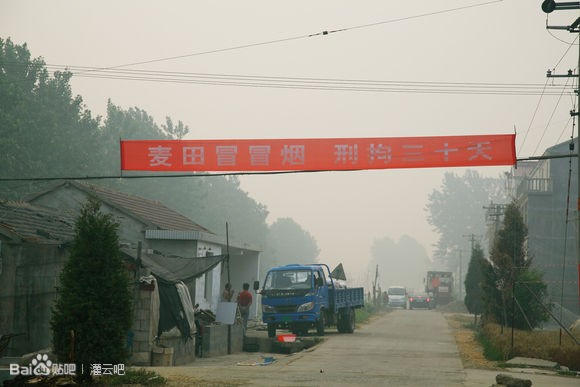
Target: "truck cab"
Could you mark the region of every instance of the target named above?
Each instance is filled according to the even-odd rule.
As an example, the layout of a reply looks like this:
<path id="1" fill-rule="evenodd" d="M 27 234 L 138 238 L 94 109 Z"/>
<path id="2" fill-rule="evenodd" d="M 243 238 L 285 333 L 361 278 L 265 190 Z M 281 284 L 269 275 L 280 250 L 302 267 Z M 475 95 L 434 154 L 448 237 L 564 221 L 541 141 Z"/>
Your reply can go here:
<path id="1" fill-rule="evenodd" d="M 261 291 L 263 320 L 268 326 L 269 337 L 275 336 L 276 327 L 289 329 L 298 334 L 306 332 L 310 326 L 317 326 L 317 330 L 321 330 L 317 324 L 324 324 L 324 311 L 329 309 L 329 287 L 327 283 L 327 276 L 321 265 L 287 265 L 271 269 L 267 274 Z M 331 278 L 329 278 L 330 287 L 333 283 Z"/>

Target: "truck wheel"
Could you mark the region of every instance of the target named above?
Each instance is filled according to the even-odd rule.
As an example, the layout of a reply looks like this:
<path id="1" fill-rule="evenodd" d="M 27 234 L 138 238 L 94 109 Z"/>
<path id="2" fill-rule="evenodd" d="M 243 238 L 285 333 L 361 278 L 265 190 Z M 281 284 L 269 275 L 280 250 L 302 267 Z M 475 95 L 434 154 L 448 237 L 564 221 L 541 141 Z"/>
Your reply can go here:
<path id="1" fill-rule="evenodd" d="M 326 324 L 325 317 L 325 312 L 323 311 L 321 311 L 319 320 L 317 321 L 316 326 L 317 334 L 320 336 L 324 336 L 325 332 L 325 322 Z"/>
<path id="2" fill-rule="evenodd" d="M 355 330 L 355 310 L 351 308 L 347 309 L 347 314 L 345 320 L 345 332 L 348 333 L 353 333 Z"/>
<path id="3" fill-rule="evenodd" d="M 276 325 L 274 324 L 267 324 L 268 336 L 268 337 L 273 338 L 276 336 Z"/>
<path id="4" fill-rule="evenodd" d="M 339 333 L 345 333 L 345 320 L 344 313 L 340 312 L 337 316 L 337 329 Z"/>

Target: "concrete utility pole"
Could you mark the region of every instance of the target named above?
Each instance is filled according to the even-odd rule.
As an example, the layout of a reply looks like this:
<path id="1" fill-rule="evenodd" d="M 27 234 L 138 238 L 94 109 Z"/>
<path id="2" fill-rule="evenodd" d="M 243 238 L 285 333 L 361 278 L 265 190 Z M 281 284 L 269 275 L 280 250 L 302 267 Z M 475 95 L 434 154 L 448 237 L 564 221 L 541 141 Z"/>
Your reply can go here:
<path id="1" fill-rule="evenodd" d="M 577 210 L 576 224 L 577 230 L 577 260 L 578 282 L 578 305 L 580 310 L 580 157 L 577 156 L 578 191 Z M 561 2 L 557 3 L 553 0 L 544 0 L 541 6 L 542 10 L 547 14 L 552 12 L 555 10 L 576 10 L 580 9 L 580 1 L 566 2 Z M 566 30 L 572 33 L 578 34 L 580 39 L 580 16 L 569 26 L 546 26 L 547 29 L 555 29 Z M 573 118 L 579 116 L 580 98 L 580 87 L 577 83 L 577 89 L 575 90 L 577 98 L 576 107 L 570 113 Z M 578 69 L 574 75 L 571 69 L 568 72 L 567 77 L 574 77 L 578 80 L 579 79 L 580 65 L 580 53 L 579 51 L 578 62 Z M 548 71 L 547 77 L 554 77 L 550 71 Z M 580 148 L 580 136 L 577 135 L 578 142 Z"/>
<path id="2" fill-rule="evenodd" d="M 462 290 L 463 282 L 463 278 L 462 259 L 462 251 L 464 251 L 460 249 L 459 252 L 459 296 L 460 300 L 463 300 L 463 288 Z"/>

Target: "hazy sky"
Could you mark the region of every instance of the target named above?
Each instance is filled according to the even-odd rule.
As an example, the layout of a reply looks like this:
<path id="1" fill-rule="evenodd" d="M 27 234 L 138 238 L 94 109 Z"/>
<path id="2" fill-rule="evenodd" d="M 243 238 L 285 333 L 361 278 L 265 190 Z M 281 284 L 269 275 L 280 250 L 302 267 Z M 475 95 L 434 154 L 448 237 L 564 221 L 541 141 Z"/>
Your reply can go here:
<path id="1" fill-rule="evenodd" d="M 546 31 L 546 15 L 540 9 L 541 0 L 468 1 L 432 0 L 396 1 L 372 0 L 358 1 L 323 0 L 313 1 L 152 1 L 138 0 L 58 1 L 0 0 L 0 38 L 10 38 L 17 44 L 27 43 L 33 57 L 42 56 L 49 67 L 59 65 L 103 68 L 146 62 L 121 69 L 270 77 L 322 78 L 402 82 L 404 91 L 348 91 L 261 87 L 91 78 L 87 72 L 72 78 L 73 94 L 80 94 L 92 113 L 104 115 L 108 99 L 125 109 L 136 106 L 145 110 L 161 125 L 167 115 L 190 126 L 189 139 L 372 137 L 417 136 L 512 133 L 517 130 L 517 157 L 540 155 L 545 148 L 567 139 L 572 131 L 568 113 L 575 99 L 570 95 L 525 95 L 514 84 L 532 86 L 535 92 L 544 88 L 547 68 L 562 73 L 577 67 L 578 45 L 569 47 L 575 36 L 565 31 Z M 344 262 L 348 272 L 367 267 L 372 239 L 387 236 L 397 240 L 405 233 L 419 241 L 430 254 L 437 238 L 426 221 L 425 207 L 429 193 L 440 188 L 445 169 L 437 168 L 241 177 L 242 187 L 250 196 L 269 207 L 271 222 L 278 217 L 292 217 L 318 240 L 322 262 Z M 578 15 L 578 11 L 557 11 L 550 15 L 550 24 L 569 25 Z M 473 94 L 485 84 L 509 84 L 510 95 Z M 510 167 L 480 169 L 486 176 L 498 176 Z M 471 93 L 453 94 L 444 88 L 453 85 Z M 417 92 L 414 82 L 426 83 L 429 93 Z M 545 90 L 552 93 L 555 88 L 550 80 Z M 463 175 L 463 168 L 447 170 Z M 554 83 L 564 84 L 566 79 L 555 79 Z"/>

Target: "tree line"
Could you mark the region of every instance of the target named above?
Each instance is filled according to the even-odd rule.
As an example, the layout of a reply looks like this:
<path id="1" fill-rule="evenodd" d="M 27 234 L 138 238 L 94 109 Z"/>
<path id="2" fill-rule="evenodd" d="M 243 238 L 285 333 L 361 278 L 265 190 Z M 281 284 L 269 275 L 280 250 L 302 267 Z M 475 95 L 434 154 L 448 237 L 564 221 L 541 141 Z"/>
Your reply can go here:
<path id="1" fill-rule="evenodd" d="M 59 182 L 41 180 L 86 176 L 97 177 L 118 176 L 120 165 L 119 139 L 180 139 L 191 132 L 190 127 L 181 121 L 167 117 L 160 126 L 145 110 L 135 107 L 124 109 L 108 99 L 105 117 L 93 115 L 79 95 L 74 95 L 70 84 L 73 74 L 68 71 L 57 71 L 50 75 L 42 58 L 33 58 L 26 44 L 17 45 L 10 38 L 0 40 L 0 166 L 0 179 L 20 178 L 25 180 L 0 182 L 0 200 L 23 200 L 31 193 L 43 190 Z M 98 179 L 95 183 L 116 190 L 160 201 L 219 235 L 225 235 L 225 226 L 227 221 L 231 239 L 264 248 L 261 261 L 263 269 L 280 262 L 315 262 L 319 251 L 315 238 L 290 218 L 276 220 L 269 226 L 267 207 L 253 199 L 249 194 L 241 189 L 237 176 L 197 176 L 186 177 L 131 179 Z"/>

